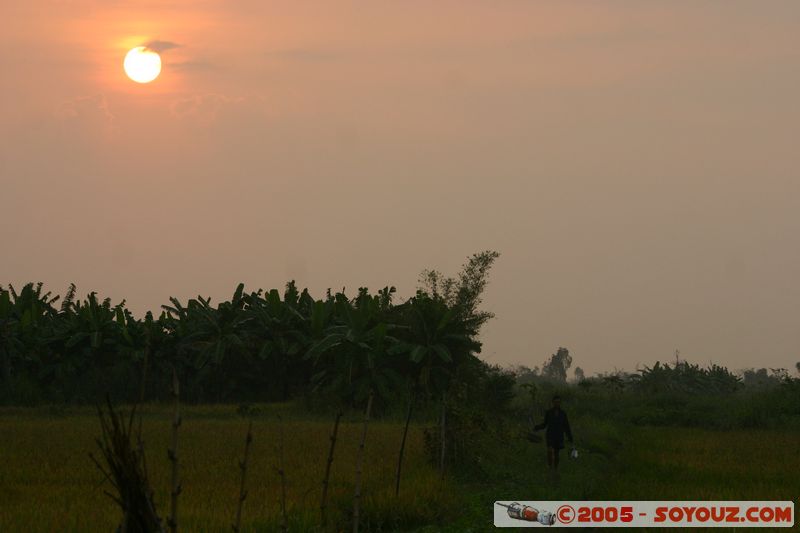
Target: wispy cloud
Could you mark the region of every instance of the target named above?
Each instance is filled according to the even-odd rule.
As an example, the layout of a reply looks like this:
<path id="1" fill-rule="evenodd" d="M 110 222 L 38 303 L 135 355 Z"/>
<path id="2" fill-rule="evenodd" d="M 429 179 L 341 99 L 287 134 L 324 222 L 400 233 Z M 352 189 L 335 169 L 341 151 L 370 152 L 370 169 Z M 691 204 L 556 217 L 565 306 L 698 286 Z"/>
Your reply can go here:
<path id="1" fill-rule="evenodd" d="M 222 109 L 228 106 L 241 103 L 245 100 L 240 97 L 231 97 L 221 94 L 211 93 L 213 94 L 197 95 L 177 100 L 172 103 L 171 107 L 171 111 L 174 116 L 183 119 L 190 119 L 195 121 L 200 125 L 209 125 L 215 121 Z"/>
<path id="2" fill-rule="evenodd" d="M 115 122 L 115 117 L 104 94 L 97 94 L 90 96 L 78 97 L 63 102 L 54 109 L 53 115 L 56 120 L 71 131 L 94 132 L 100 132 L 104 134 L 112 134 L 116 131 Z"/>
<path id="3" fill-rule="evenodd" d="M 308 62 L 325 62 L 335 59 L 336 55 L 332 52 L 320 49 L 308 48 L 295 48 L 291 49 L 285 49 L 271 50 L 266 52 L 266 57 L 289 61 Z"/>
<path id="4" fill-rule="evenodd" d="M 181 47 L 183 45 L 170 41 L 155 40 L 146 44 L 145 48 L 154 52 L 161 53 L 173 49 Z"/>
<path id="5" fill-rule="evenodd" d="M 114 117 L 109 108 L 108 102 L 103 94 L 97 94 L 97 95 L 75 98 L 61 103 L 54 112 L 55 117 L 62 120 L 74 119 L 83 116 L 90 115 L 99 116 L 104 120 L 109 122 L 113 121 Z"/>
<path id="6" fill-rule="evenodd" d="M 188 61 L 170 62 L 170 68 L 175 70 L 186 71 L 198 71 L 213 70 L 219 68 L 219 66 L 209 62 L 200 60 L 190 60 Z"/>

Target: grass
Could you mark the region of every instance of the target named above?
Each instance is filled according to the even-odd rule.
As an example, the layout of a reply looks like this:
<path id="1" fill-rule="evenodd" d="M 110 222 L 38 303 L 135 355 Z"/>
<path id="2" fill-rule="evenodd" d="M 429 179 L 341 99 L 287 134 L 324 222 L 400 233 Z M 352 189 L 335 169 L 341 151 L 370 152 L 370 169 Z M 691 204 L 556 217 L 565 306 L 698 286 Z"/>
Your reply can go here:
<path id="1" fill-rule="evenodd" d="M 98 421 L 91 409 L 74 409 L 56 416 L 44 409 L 9 409 L 0 411 L 0 453 L 6 465 L 0 472 L 0 529 L 4 531 L 110 531 L 120 521 L 114 504 L 103 492 L 102 476 L 91 463 L 86 453 L 96 450 L 94 439 L 100 432 Z M 280 481 L 275 469 L 277 462 L 277 410 L 285 412 L 286 465 L 289 523 L 291 531 L 318 531 L 322 474 L 333 420 L 292 420 L 289 407 L 271 406 L 256 416 L 253 427 L 254 436 L 248 468 L 248 495 L 243 511 L 242 531 L 278 531 L 280 512 Z M 235 414 L 235 406 L 203 406 L 185 408 L 180 436 L 182 492 L 179 504 L 179 523 L 183 531 L 230 531 L 235 516 L 239 487 L 239 464 L 248 422 Z M 438 480 L 437 472 L 425 461 L 420 427 L 412 428 L 407 445 L 407 458 L 400 498 L 394 498 L 394 472 L 402 425 L 378 421 L 370 426 L 365 452 L 363 521 L 365 531 L 388 531 L 436 522 L 439 509 L 452 505 L 455 492 Z M 341 530 L 348 527 L 353 490 L 356 450 L 360 427 L 358 417 L 342 420 L 329 491 L 329 520 Z M 143 431 L 151 482 L 156 491 L 156 504 L 163 519 L 168 513 L 169 464 L 166 453 L 170 431 L 169 407 L 148 407 L 144 415 Z"/>
<path id="2" fill-rule="evenodd" d="M 641 428 L 631 433 L 623 448 L 619 464 L 620 472 L 604 492 L 609 499 L 630 499 L 632 494 L 639 500 L 792 500 L 800 495 L 800 435 L 796 432 L 773 430 L 741 430 L 721 431 L 675 428 Z"/>
<path id="3" fill-rule="evenodd" d="M 626 426 L 592 417 L 575 417 L 572 424 L 582 457 L 575 462 L 564 458 L 558 480 L 547 476 L 543 444 L 524 440 L 525 424 L 500 421 L 475 447 L 474 460 L 441 482 L 434 467 L 426 460 L 421 425 L 414 425 L 410 431 L 400 498 L 394 498 L 394 472 L 402 425 L 399 421 L 375 421 L 367 437 L 362 531 L 481 532 L 492 529 L 492 507 L 495 500 L 793 500 L 800 491 L 799 433 L 779 430 L 707 430 Z M 0 531 L 109 531 L 118 524 L 117 508 L 103 492 L 102 478 L 87 457 L 100 430 L 92 409 L 37 408 L 33 409 L 0 408 L 0 453 L 5 465 L 0 471 Z M 249 495 L 244 505 L 243 531 L 278 531 L 280 521 L 280 481 L 277 472 L 277 413 L 284 415 L 290 532 L 318 531 L 321 483 L 332 421 L 292 405 L 259 406 L 253 425 L 254 438 L 247 473 Z M 248 420 L 237 415 L 235 406 L 186 406 L 180 436 L 183 490 L 178 508 L 181 530 L 195 532 L 230 531 L 236 510 L 239 476 L 237 465 L 243 450 Z M 335 531 L 348 531 L 360 418 L 357 413 L 343 417 L 331 479 L 329 513 Z M 166 453 L 170 429 L 170 407 L 147 406 L 144 412 L 144 434 L 149 468 L 161 516 L 167 515 L 169 468 Z"/>
<path id="4" fill-rule="evenodd" d="M 800 441 L 800 434 L 793 430 L 700 430 L 696 429 L 628 426 L 591 417 L 575 417 L 572 424 L 581 456 L 577 461 L 562 458 L 558 479 L 549 476 L 545 466 L 545 451 L 542 443 L 530 443 L 521 438 L 510 438 L 487 446 L 481 468 L 460 480 L 464 497 L 463 512 L 448 525 L 428 528 L 429 532 L 476 533 L 491 530 L 493 502 L 499 500 L 557 501 L 564 500 L 765 500 L 796 501 L 800 490 L 800 456 L 797 452 Z M 524 430 L 524 425 L 509 429 L 510 434 Z"/>

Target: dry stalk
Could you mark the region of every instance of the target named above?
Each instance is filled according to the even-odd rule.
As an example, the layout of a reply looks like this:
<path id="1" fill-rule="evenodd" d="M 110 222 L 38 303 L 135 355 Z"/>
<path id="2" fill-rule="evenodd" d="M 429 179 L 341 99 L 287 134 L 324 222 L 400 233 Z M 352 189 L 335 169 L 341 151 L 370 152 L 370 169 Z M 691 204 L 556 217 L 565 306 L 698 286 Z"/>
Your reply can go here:
<path id="1" fill-rule="evenodd" d="M 327 506 L 327 498 L 330 475 L 332 464 L 334 457 L 334 453 L 340 421 L 343 414 L 341 410 L 337 412 L 332 433 L 330 437 L 330 445 L 326 465 L 325 473 L 322 484 L 322 493 L 320 509 L 321 515 L 321 525 L 324 529 L 327 524 L 327 518 L 326 514 Z"/>
<path id="2" fill-rule="evenodd" d="M 442 393 L 441 421 L 440 428 L 440 442 L 441 446 L 440 455 L 440 464 L 439 464 L 441 479 L 444 480 L 445 474 L 445 462 L 446 440 L 446 393 Z"/>
<path id="3" fill-rule="evenodd" d="M 104 491 L 120 507 L 123 517 L 118 531 L 129 533 L 163 533 L 162 522 L 156 511 L 153 499 L 153 492 L 149 484 L 144 460 L 143 445 L 140 434 L 135 437 L 139 445 L 134 444 L 133 425 L 135 414 L 135 407 L 126 421 L 121 413 L 116 412 L 107 396 L 108 416 L 99 405 L 98 414 L 101 425 L 102 435 L 96 442 L 101 452 L 103 464 L 90 453 L 89 457 L 115 489 L 117 495 Z"/>
<path id="4" fill-rule="evenodd" d="M 399 496 L 400 481 L 405 448 L 406 442 L 414 405 L 416 400 L 417 388 L 415 385 L 410 396 L 401 444 L 399 452 L 396 473 L 395 496 Z"/>
<path id="5" fill-rule="evenodd" d="M 171 463 L 171 489 L 170 493 L 171 509 L 171 513 L 167 523 L 171 533 L 176 533 L 178 528 L 177 507 L 178 501 L 178 497 L 182 490 L 179 475 L 178 444 L 178 430 L 181 424 L 179 397 L 179 383 L 175 369 L 173 368 L 172 394 L 174 402 L 174 414 L 172 424 L 172 437 L 171 446 L 168 451 L 168 457 Z"/>
<path id="6" fill-rule="evenodd" d="M 244 455 L 243 460 L 239 462 L 239 467 L 241 471 L 240 490 L 239 494 L 237 511 L 235 521 L 233 528 L 234 533 L 239 533 L 241 525 L 241 519 L 243 504 L 247 496 L 247 492 L 245 488 L 246 475 L 250 446 L 253 440 L 252 431 L 252 418 L 249 423 L 244 450 Z"/>
<path id="7" fill-rule="evenodd" d="M 288 523 L 286 499 L 286 478 L 284 460 L 284 430 L 282 417 L 278 414 L 279 428 L 278 456 L 279 462 L 279 467 L 276 469 L 281 480 L 281 531 L 284 533 L 288 531 Z"/>
<path id="8" fill-rule="evenodd" d="M 146 338 L 145 347 L 142 366 L 142 372 L 140 385 L 139 404 L 143 404 L 145 395 L 148 364 L 150 349 L 150 331 L 148 327 L 145 332 Z"/>
<path id="9" fill-rule="evenodd" d="M 370 388 L 366 409 L 361 438 L 358 450 L 356 465 L 356 473 L 355 488 L 353 508 L 353 533 L 358 533 L 359 527 L 360 511 L 360 507 L 362 492 L 362 478 L 364 451 L 367 432 L 373 400 L 373 392 Z"/>

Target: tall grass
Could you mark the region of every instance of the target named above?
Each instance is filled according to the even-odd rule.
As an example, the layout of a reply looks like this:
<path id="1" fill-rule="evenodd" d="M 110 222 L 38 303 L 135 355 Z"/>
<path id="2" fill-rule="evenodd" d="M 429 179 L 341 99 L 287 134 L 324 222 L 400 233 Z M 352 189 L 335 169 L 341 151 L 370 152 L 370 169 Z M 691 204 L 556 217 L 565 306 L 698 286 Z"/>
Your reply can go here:
<path id="1" fill-rule="evenodd" d="M 628 434 L 617 463 L 617 474 L 611 477 L 605 492 L 609 499 L 666 500 L 795 500 L 800 492 L 800 436 L 795 432 L 772 430 L 748 430 L 720 431 L 677 428 L 640 428 Z"/>
<path id="2" fill-rule="evenodd" d="M 5 531 L 111 531 L 119 524 L 119 511 L 102 491 L 103 479 L 87 457 L 100 430 L 96 416 L 90 409 L 77 409 L 53 414 L 44 409 L 0 409 L 0 453 L 6 465 L 0 472 L 0 530 Z M 241 480 L 237 466 L 241 456 L 240 437 L 247 425 L 232 406 L 185 407 L 181 429 L 181 492 L 180 528 L 184 531 L 231 531 Z M 375 421 L 370 426 L 369 444 L 365 449 L 361 513 L 362 531 L 388 531 L 411 528 L 443 520 L 439 510 L 453 506 L 458 496 L 451 485 L 441 483 L 435 470 L 424 457 L 421 429 L 413 424 L 409 433 L 404 481 L 408 488 L 397 499 L 394 494 L 395 456 L 403 429 L 402 423 Z M 329 420 L 293 420 L 285 415 L 285 458 L 288 527 L 290 531 L 320 531 L 319 504 L 331 429 Z M 262 414 L 254 416 L 253 437 L 247 469 L 248 481 L 247 505 L 242 518 L 242 531 L 279 531 L 281 524 L 281 482 L 273 467 L 278 463 L 278 424 L 270 413 L 279 408 L 267 406 Z M 363 421 L 355 414 L 344 416 L 338 431 L 336 457 L 331 467 L 327 513 L 331 531 L 350 528 L 357 448 Z M 144 406 L 143 438 L 148 452 L 148 470 L 158 509 L 169 509 L 171 470 L 169 462 L 156 451 L 167 449 L 171 435 L 170 407 Z"/>
<path id="3" fill-rule="evenodd" d="M 640 397 L 625 393 L 586 391 L 573 387 L 560 389 L 581 456 L 578 461 L 563 460 L 558 480 L 547 476 L 544 443 L 527 441 L 529 406 L 519 403 L 513 416 L 493 416 L 489 423 L 476 425 L 466 412 L 451 411 L 447 426 L 464 439 L 447 454 L 453 461 L 446 482 L 439 478 L 437 448 L 426 450 L 423 425 L 412 423 L 406 443 L 402 491 L 395 497 L 397 456 L 405 414 L 371 420 L 363 467 L 363 497 L 360 511 L 361 531 L 401 531 L 477 533 L 492 529 L 492 505 L 495 500 L 666 499 L 721 500 L 728 499 L 794 499 L 800 490 L 799 438 L 792 407 L 797 400 L 790 389 L 776 389 L 751 396 L 739 393 L 725 397 L 660 395 Z M 181 494 L 180 526 L 183 531 L 230 531 L 241 488 L 241 438 L 251 417 L 254 422 L 247 466 L 247 504 L 243 512 L 241 531 L 280 531 L 282 521 L 281 480 L 274 467 L 280 463 L 278 415 L 283 417 L 287 528 L 293 532 L 320 531 L 320 505 L 334 417 L 298 403 L 249 406 L 245 409 L 222 405 L 185 407 L 181 429 Z M 6 464 L 0 471 L 0 531 L 111 531 L 119 522 L 119 511 L 102 492 L 103 478 L 86 457 L 100 431 L 96 415 L 91 409 L 62 407 L 0 408 L 0 455 Z M 335 460 L 331 464 L 326 511 L 329 532 L 351 529 L 357 451 L 363 428 L 363 413 L 349 412 L 342 417 L 336 436 Z M 141 409 L 150 480 L 158 509 L 169 508 L 170 466 L 163 453 L 171 438 L 171 406 L 145 406 Z M 429 431 L 438 432 L 436 407 L 416 418 L 429 421 Z"/>

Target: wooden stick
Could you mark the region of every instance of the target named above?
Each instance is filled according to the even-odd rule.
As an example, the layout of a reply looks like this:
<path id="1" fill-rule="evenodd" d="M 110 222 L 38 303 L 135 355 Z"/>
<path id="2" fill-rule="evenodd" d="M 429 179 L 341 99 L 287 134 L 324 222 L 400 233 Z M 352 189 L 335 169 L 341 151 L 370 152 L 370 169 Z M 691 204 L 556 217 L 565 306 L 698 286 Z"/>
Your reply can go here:
<path id="1" fill-rule="evenodd" d="M 179 475 L 178 446 L 178 430 L 181 424 L 181 419 L 179 407 L 179 383 L 175 369 L 173 367 L 173 373 L 172 394 L 174 401 L 174 413 L 172 425 L 172 440 L 171 447 L 168 451 L 168 457 L 172 465 L 171 471 L 171 514 L 168 523 L 171 533 L 176 533 L 178 528 L 177 509 L 178 497 L 182 489 L 180 482 Z"/>
<path id="2" fill-rule="evenodd" d="M 332 465 L 340 420 L 343 414 L 341 410 L 337 412 L 333 429 L 330 439 L 330 445 L 323 482 L 323 486 L 320 509 L 321 515 L 321 525 L 324 529 L 327 524 L 326 510 L 327 504 L 327 495 L 328 491 L 330 474 Z"/>
<path id="3" fill-rule="evenodd" d="M 281 479 L 281 531 L 285 533 L 288 531 L 288 522 L 286 502 L 286 478 L 284 464 L 284 433 L 282 416 L 278 415 L 279 425 L 279 462 L 278 473 Z"/>
<path id="4" fill-rule="evenodd" d="M 356 475 L 353 514 L 353 533 L 358 533 L 359 527 L 360 506 L 362 493 L 362 482 L 363 460 L 367 429 L 370 418 L 371 409 L 373 401 L 373 392 L 370 388 L 367 404 L 361 438 L 358 450 L 356 465 Z"/>
<path id="5" fill-rule="evenodd" d="M 416 386 L 415 386 L 409 399 L 409 402 L 401 444 L 398 459 L 398 463 L 396 473 L 395 497 L 399 496 L 399 491 L 401 476 L 402 465 L 404 456 L 404 451 L 406 443 L 408 431 L 416 398 Z"/>
<path id="6" fill-rule="evenodd" d="M 443 480 L 445 476 L 445 461 L 446 439 L 446 392 L 443 392 L 442 397 L 441 422 L 440 433 L 441 448 L 440 459 L 440 471 L 441 479 Z"/>
<path id="7" fill-rule="evenodd" d="M 244 455 L 243 460 L 239 462 L 239 467 L 241 471 L 240 489 L 238 501 L 238 506 L 235 521 L 233 528 L 234 533 L 239 533 L 241 525 L 241 519 L 243 504 L 247 496 L 247 492 L 245 488 L 246 473 L 250 446 L 253 439 L 252 432 L 252 418 L 249 422 L 244 451 Z"/>
<path id="8" fill-rule="evenodd" d="M 148 366 L 149 355 L 150 349 L 150 332 L 147 328 L 145 332 L 146 337 L 144 355 L 143 359 L 141 380 L 140 385 L 139 404 L 143 404 L 144 402 L 146 387 L 146 382 Z M 146 324 L 146 328 L 150 326 Z"/>

